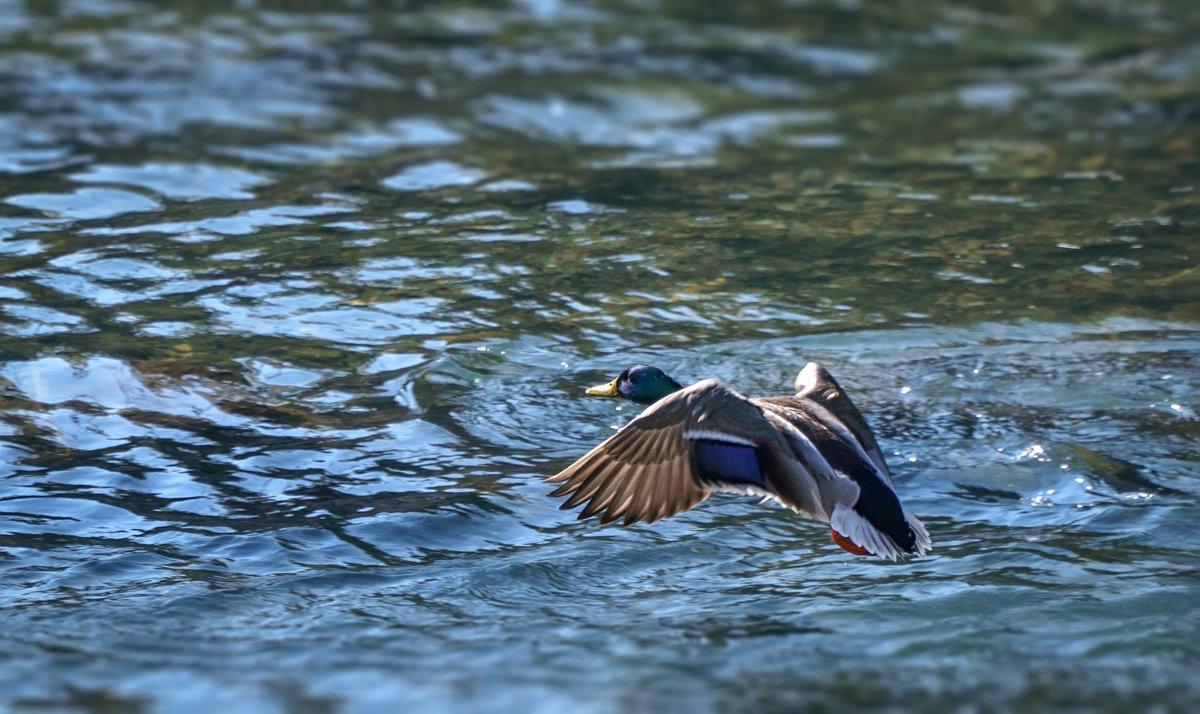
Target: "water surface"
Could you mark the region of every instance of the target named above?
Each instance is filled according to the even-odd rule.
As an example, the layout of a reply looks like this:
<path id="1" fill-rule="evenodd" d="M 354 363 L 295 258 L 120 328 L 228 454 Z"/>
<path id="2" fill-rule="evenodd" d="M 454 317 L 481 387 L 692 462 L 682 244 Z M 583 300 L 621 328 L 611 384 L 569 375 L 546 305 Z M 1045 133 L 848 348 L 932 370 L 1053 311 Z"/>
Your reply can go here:
<path id="1" fill-rule="evenodd" d="M 15 711 L 843 711 L 1191 711 L 1198 697 L 1200 292 L 1195 235 L 1200 213 L 1200 12 L 1189 1 L 1025 4 L 745 3 L 708 7 L 686 2 L 223 3 L 0 0 L 0 510 L 0 707 Z M 685 382 L 714 376 L 749 394 L 783 393 L 807 360 L 826 363 L 874 424 L 906 504 L 930 526 L 934 554 L 899 565 L 852 557 L 831 544 L 826 527 L 728 496 L 654 526 L 600 527 L 557 510 L 541 482 L 628 421 L 636 409 L 581 394 L 633 362 L 653 362 Z"/>

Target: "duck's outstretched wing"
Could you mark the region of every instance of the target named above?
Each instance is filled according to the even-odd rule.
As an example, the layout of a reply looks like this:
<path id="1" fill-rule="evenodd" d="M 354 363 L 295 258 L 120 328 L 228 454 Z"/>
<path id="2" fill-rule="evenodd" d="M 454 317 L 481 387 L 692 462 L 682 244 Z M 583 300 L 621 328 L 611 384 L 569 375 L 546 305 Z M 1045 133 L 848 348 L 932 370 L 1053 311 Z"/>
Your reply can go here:
<path id="1" fill-rule="evenodd" d="M 798 510 L 824 516 L 814 481 L 790 455 L 786 442 L 758 408 L 746 398 L 714 380 L 701 381 L 658 401 L 603 443 L 546 482 L 563 484 L 549 495 L 570 497 L 560 507 L 566 510 L 587 502 L 579 518 L 600 514 L 603 524 L 623 518 L 626 525 L 641 521 L 653 522 L 687 510 L 704 500 L 714 490 L 771 496 Z"/>
<path id="2" fill-rule="evenodd" d="M 796 396 L 814 401 L 827 409 L 847 428 L 891 486 L 891 474 L 873 433 L 866 421 L 849 397 L 826 368 L 817 362 L 809 362 L 799 373 L 795 380 Z"/>

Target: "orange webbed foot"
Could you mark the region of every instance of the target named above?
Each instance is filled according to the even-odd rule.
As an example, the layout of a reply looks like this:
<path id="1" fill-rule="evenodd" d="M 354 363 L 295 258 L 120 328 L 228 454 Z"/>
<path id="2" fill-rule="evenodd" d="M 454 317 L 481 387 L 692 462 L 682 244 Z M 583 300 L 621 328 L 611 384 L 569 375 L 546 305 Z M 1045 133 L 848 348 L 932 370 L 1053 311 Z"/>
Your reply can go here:
<path id="1" fill-rule="evenodd" d="M 843 549 L 855 555 L 870 555 L 870 552 L 847 538 L 836 531 L 831 529 L 831 534 L 833 542 Z"/>

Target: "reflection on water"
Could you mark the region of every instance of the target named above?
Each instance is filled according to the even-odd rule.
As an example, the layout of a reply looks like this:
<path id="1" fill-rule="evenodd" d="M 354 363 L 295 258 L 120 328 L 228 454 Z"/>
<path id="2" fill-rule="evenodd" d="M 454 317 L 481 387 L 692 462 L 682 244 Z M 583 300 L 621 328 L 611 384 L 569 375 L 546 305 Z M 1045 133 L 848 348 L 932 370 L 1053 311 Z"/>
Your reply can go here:
<path id="1" fill-rule="evenodd" d="M 1197 471 L 1200 309 L 1195 251 L 1200 21 L 1190 3 L 1063 3 L 1034 10 L 876 4 L 528 2 L 482 4 L 9 2 L 0 11 L 0 457 L 1 707 L 95 711 L 420 711 L 827 710 L 870 706 L 945 711 L 1186 711 L 1197 698 Z M 634 408 L 582 397 L 580 391 L 634 362 L 652 362 L 685 379 L 717 377 L 750 394 L 780 393 L 808 359 L 827 363 L 875 424 L 905 502 L 929 525 L 937 548 L 929 559 L 894 565 L 849 557 L 815 523 L 728 497 L 651 527 L 601 528 L 558 511 L 541 482 L 633 416 Z"/>

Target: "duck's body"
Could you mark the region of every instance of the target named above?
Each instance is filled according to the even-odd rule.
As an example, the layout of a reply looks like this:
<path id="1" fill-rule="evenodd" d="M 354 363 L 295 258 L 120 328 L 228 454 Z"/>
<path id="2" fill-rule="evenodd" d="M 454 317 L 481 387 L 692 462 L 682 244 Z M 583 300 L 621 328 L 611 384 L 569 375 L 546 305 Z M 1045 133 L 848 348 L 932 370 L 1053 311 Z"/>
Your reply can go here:
<path id="1" fill-rule="evenodd" d="M 850 552 L 895 559 L 906 554 L 924 555 L 931 541 L 921 522 L 905 512 L 894 491 L 889 470 L 868 424 L 826 369 L 811 362 L 797 375 L 795 395 L 749 399 L 713 379 L 682 387 L 655 367 L 633 366 L 608 385 L 587 390 L 592 394 L 623 397 L 651 405 L 621 430 L 547 482 L 563 484 L 551 496 L 570 496 L 561 508 L 571 508 L 587 502 L 580 519 L 599 514 L 602 524 L 624 518 L 625 526 L 640 521 L 653 522 L 694 507 L 714 491 L 764 496 L 832 526 L 834 541 Z"/>

